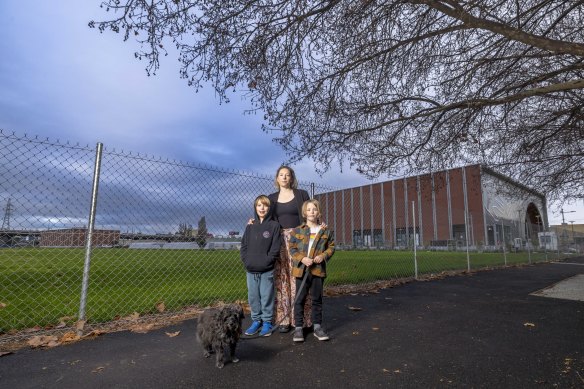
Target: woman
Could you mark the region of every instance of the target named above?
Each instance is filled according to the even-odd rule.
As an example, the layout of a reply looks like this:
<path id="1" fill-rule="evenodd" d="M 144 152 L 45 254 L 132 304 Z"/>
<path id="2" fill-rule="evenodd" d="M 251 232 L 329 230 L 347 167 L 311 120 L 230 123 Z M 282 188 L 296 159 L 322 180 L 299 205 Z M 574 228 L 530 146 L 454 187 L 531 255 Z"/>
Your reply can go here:
<path id="1" fill-rule="evenodd" d="M 281 166 L 277 171 L 274 183 L 278 191 L 269 195 L 271 206 L 270 213 L 282 228 L 280 255 L 276 262 L 274 272 L 274 283 L 276 287 L 276 312 L 275 323 L 280 323 L 278 331 L 284 333 L 289 331 L 294 322 L 293 304 L 296 293 L 295 279 L 291 276 L 292 262 L 290 256 L 288 243 L 291 231 L 303 223 L 302 212 L 302 206 L 305 201 L 310 199 L 308 193 L 304 190 L 297 188 L 298 183 L 293 169 L 287 166 Z M 304 305 L 304 325 L 308 327 L 312 326 L 311 317 L 311 310 L 312 302 L 309 298 Z"/>

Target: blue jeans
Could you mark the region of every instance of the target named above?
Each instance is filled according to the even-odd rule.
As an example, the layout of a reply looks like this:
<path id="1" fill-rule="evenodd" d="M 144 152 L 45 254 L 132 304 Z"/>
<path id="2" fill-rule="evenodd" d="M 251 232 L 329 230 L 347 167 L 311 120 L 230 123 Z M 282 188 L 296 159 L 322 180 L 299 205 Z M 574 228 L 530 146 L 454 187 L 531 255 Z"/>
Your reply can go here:
<path id="1" fill-rule="evenodd" d="M 274 277 L 274 270 L 261 273 L 251 273 L 247 272 L 248 301 L 250 306 L 252 320 L 272 323 L 274 311 L 275 298 Z"/>

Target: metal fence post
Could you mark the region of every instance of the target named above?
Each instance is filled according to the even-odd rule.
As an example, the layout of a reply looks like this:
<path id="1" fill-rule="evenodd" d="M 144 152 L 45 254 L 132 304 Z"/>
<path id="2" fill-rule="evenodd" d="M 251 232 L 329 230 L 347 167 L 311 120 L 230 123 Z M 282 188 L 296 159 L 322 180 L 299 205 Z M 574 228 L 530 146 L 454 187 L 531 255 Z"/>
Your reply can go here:
<path id="1" fill-rule="evenodd" d="M 467 269 L 468 272 L 470 272 L 470 264 L 469 243 L 469 219 L 466 204 L 465 205 L 465 229 L 466 249 Z"/>
<path id="2" fill-rule="evenodd" d="M 314 198 L 315 190 L 315 184 L 313 183 L 311 183 L 310 188 L 311 186 L 311 191 L 310 198 L 312 199 Z"/>
<path id="3" fill-rule="evenodd" d="M 504 256 L 504 263 L 506 267 L 507 265 L 507 261 L 506 248 L 506 244 L 504 230 L 504 225 L 502 219 L 501 220 L 502 239 L 503 254 Z"/>
<path id="4" fill-rule="evenodd" d="M 412 210 L 413 230 L 413 242 L 414 256 L 415 276 L 416 281 L 418 278 L 418 265 L 417 260 L 416 239 L 416 232 L 415 211 L 415 203 L 416 202 L 412 201 Z"/>
<path id="5" fill-rule="evenodd" d="M 85 321 L 85 316 L 87 296 L 88 285 L 91 255 L 92 241 L 95 219 L 100 171 L 103 147 L 103 143 L 97 143 L 95 161 L 93 180 L 91 201 L 89 219 L 87 229 L 87 236 L 85 244 L 85 255 L 83 276 L 78 321 Z M 82 328 L 78 328 L 78 336 L 82 332 Z"/>

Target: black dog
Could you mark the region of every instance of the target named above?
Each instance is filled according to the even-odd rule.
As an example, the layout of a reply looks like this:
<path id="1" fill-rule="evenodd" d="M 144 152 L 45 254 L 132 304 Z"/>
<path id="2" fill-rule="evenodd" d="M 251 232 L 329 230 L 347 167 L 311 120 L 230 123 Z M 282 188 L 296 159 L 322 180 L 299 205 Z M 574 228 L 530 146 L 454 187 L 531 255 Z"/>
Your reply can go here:
<path id="1" fill-rule="evenodd" d="M 244 317 L 244 313 L 241 306 L 237 304 L 232 304 L 216 309 L 212 308 L 204 311 L 198 318 L 197 331 L 197 338 L 204 350 L 204 357 L 209 357 L 212 353 L 216 353 L 216 366 L 223 369 L 224 363 L 224 348 L 228 346 L 230 350 L 230 356 L 233 363 L 239 362 L 239 360 L 235 355 L 235 350 L 242 331 L 242 321 Z"/>

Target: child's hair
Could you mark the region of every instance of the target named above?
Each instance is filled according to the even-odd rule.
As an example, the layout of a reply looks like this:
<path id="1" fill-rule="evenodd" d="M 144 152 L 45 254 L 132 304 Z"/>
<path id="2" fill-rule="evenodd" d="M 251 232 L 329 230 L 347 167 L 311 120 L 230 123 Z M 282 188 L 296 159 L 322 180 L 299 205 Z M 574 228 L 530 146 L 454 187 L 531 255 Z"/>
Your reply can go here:
<path id="1" fill-rule="evenodd" d="M 302 216 L 305 220 L 306 218 L 307 207 L 309 204 L 313 204 L 316 208 L 319 214 L 319 219 L 321 215 L 321 206 L 319 201 L 315 199 L 311 199 L 306 201 L 305 201 L 302 206 Z"/>
<path id="2" fill-rule="evenodd" d="M 290 167 L 286 165 L 283 165 L 278 168 L 275 176 L 274 181 L 275 188 L 279 190 L 280 186 L 277 180 L 279 174 L 282 169 L 287 169 L 289 172 L 291 177 L 290 186 L 291 189 L 297 189 L 298 185 L 298 183 L 294 170 Z"/>
<path id="3" fill-rule="evenodd" d="M 258 203 L 261 203 L 267 206 L 268 207 L 270 207 L 271 203 L 269 198 L 265 195 L 262 194 L 257 197 L 256 198 L 254 201 L 254 208 L 257 207 Z"/>

